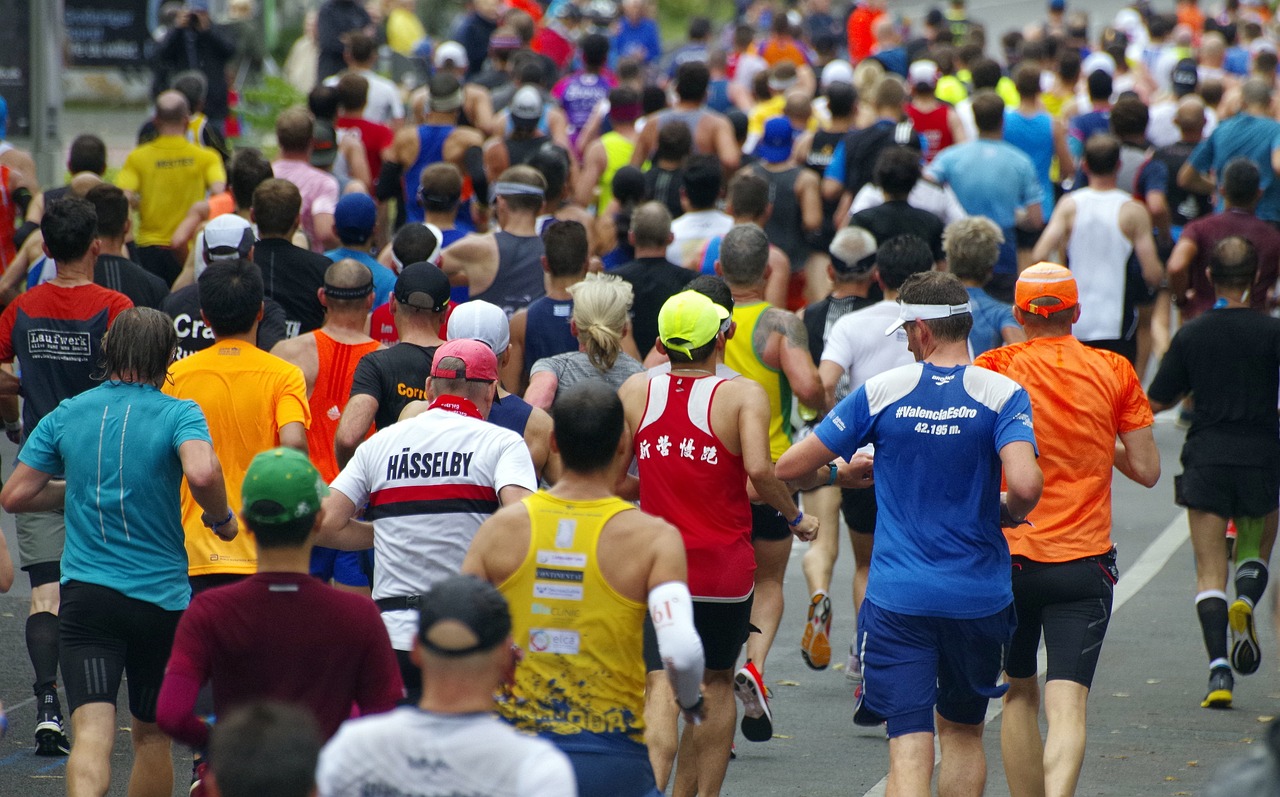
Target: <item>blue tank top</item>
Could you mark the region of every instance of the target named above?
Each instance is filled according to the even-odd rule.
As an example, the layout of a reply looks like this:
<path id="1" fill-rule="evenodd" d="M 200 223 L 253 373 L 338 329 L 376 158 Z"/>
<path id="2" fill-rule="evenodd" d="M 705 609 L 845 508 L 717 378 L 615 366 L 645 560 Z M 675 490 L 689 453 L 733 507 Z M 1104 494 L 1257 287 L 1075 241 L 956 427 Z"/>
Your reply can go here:
<path id="1" fill-rule="evenodd" d="M 715 111 L 726 114 L 735 108 L 729 97 L 729 81 L 725 79 L 716 79 L 709 82 L 706 106 Z"/>
<path id="2" fill-rule="evenodd" d="M 441 230 L 442 240 L 441 249 L 445 248 L 464 237 L 470 231 L 457 227 Z M 465 285 L 451 286 L 450 302 L 454 305 L 460 304 L 469 301 L 469 286 Z"/>
<path id="3" fill-rule="evenodd" d="M 492 404 L 487 421 L 495 425 L 512 431 L 522 436 L 533 408 L 530 404 L 526 402 L 520 397 L 510 393 Z"/>
<path id="4" fill-rule="evenodd" d="M 420 223 L 424 221 L 425 213 L 418 196 L 422 171 L 428 166 L 443 160 L 443 144 L 456 127 L 452 125 L 424 125 L 418 126 L 419 146 L 419 153 L 414 163 L 404 174 L 403 192 L 405 200 L 406 221 Z"/>
<path id="5" fill-rule="evenodd" d="M 1052 118 L 1047 112 L 1041 112 L 1030 118 L 1015 110 L 1006 110 L 1003 139 L 1027 154 L 1033 163 L 1042 192 L 1042 212 L 1044 219 L 1048 220 L 1054 205 L 1054 189 L 1050 174 L 1054 153 L 1052 130 Z"/>
<path id="6" fill-rule="evenodd" d="M 537 360 L 558 354 L 578 350 L 578 342 L 569 329 L 573 304 L 572 300 L 556 300 L 544 296 L 531 303 L 527 309 L 524 356 L 524 369 L 527 373 Z"/>

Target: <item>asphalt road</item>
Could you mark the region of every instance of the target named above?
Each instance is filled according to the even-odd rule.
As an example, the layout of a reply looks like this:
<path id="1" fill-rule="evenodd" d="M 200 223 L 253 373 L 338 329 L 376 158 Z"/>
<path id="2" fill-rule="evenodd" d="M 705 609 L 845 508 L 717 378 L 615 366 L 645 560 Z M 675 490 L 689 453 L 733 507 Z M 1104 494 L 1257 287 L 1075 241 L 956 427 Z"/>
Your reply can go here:
<path id="1" fill-rule="evenodd" d="M 1172 480 L 1183 435 L 1164 417 L 1156 423 L 1164 468 L 1160 484 L 1149 492 L 1117 477 L 1115 497 L 1115 537 L 1119 544 L 1122 573 L 1115 611 L 1090 703 L 1089 740 L 1079 791 L 1080 795 L 1201 795 L 1213 771 L 1260 740 L 1264 722 L 1280 710 L 1280 696 L 1270 602 L 1262 614 L 1264 665 L 1257 675 L 1238 681 L 1233 711 L 1210 711 L 1198 708 L 1205 689 L 1206 665 L 1193 606 L 1192 565 L 1184 521 L 1172 503 Z M 887 765 L 887 743 L 881 730 L 857 728 L 851 724 L 852 690 L 839 670 L 812 672 L 802 662 L 797 649 L 808 594 L 798 562 L 805 546 L 797 545 L 786 585 L 788 610 L 765 676 L 774 694 L 775 738 L 765 743 L 737 742 L 737 760 L 731 763 L 724 794 L 734 796 L 803 795 L 815 797 L 882 794 Z M 0 743 L 0 797 L 50 797 L 64 793 L 64 759 L 37 758 L 30 752 L 35 708 L 28 702 L 30 674 L 23 638 L 27 588 L 21 573 L 13 592 L 0 598 L 0 696 L 10 713 L 11 731 Z M 851 579 L 851 557 L 845 544 L 834 580 L 835 648 L 852 635 L 851 599 L 845 590 Z M 1007 795 L 999 753 L 1000 717 L 993 717 L 986 731 L 990 795 Z M 124 794 L 130 759 L 126 722 L 121 722 L 113 764 L 113 794 Z M 185 794 L 186 751 L 174 748 L 179 781 L 173 794 Z M 6 441 L 0 448 L 7 472 L 14 451 Z M 3 516 L 0 521 L 12 548 L 12 518 Z"/>

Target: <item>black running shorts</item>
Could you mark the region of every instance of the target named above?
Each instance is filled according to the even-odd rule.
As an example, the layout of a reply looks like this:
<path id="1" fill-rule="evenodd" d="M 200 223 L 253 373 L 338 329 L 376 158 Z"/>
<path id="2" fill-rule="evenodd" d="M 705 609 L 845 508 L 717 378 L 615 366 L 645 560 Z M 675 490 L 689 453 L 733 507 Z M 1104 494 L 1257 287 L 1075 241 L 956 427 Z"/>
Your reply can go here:
<path id="1" fill-rule="evenodd" d="M 878 508 L 874 487 L 857 489 L 841 489 L 841 509 L 843 517 L 849 529 L 856 533 L 872 535 L 875 531 Z"/>
<path id="2" fill-rule="evenodd" d="M 785 518 L 780 515 L 777 510 L 767 504 L 753 504 L 751 505 L 752 519 L 752 540 L 780 541 L 788 539 L 792 535 L 792 530 Z M 793 496 L 793 500 L 798 499 L 798 494 Z"/>
<path id="3" fill-rule="evenodd" d="M 1183 473 L 1175 478 L 1175 503 L 1186 508 L 1211 513 L 1223 518 L 1250 517 L 1263 517 L 1277 508 L 1280 491 L 1280 469 L 1274 468 L 1222 465 L 1185 467 Z"/>
<path id="4" fill-rule="evenodd" d="M 61 589 L 60 624 L 60 662 L 71 713 L 87 703 L 106 702 L 115 705 L 122 677 L 127 674 L 131 715 L 142 722 L 155 722 L 157 700 L 181 611 L 169 611 L 147 602 L 131 598 L 106 587 L 69 580 Z"/>
<path id="5" fill-rule="evenodd" d="M 733 670 L 751 629 L 750 620 L 753 595 L 742 601 L 726 602 L 693 601 L 694 624 L 703 644 L 706 670 Z M 663 663 L 659 654 L 656 634 L 651 618 L 646 614 L 644 629 L 644 657 L 647 673 L 663 670 Z"/>
<path id="6" fill-rule="evenodd" d="M 1048 659 L 1046 680 L 1069 680 L 1090 688 L 1110 618 L 1115 580 L 1118 576 L 1113 552 L 1107 555 L 1057 563 L 1040 563 L 1018 556 L 1012 557 L 1012 582 L 1017 621 L 1006 664 L 1006 673 L 1012 678 L 1028 678 L 1036 675 L 1038 646 L 1043 633 Z"/>

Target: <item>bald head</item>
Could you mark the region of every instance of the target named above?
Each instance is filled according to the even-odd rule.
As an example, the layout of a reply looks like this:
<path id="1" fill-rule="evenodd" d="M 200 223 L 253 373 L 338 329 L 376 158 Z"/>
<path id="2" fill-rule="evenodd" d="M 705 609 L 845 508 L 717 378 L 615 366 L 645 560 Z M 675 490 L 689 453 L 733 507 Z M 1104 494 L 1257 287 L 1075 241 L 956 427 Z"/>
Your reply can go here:
<path id="1" fill-rule="evenodd" d="M 342 289 L 348 289 L 361 288 L 371 283 L 372 275 L 368 267 L 354 259 L 346 258 L 332 263 L 326 270 L 324 277 L 324 285 Z"/>
<path id="2" fill-rule="evenodd" d="M 1202 131 L 1206 122 L 1205 111 L 1205 102 L 1195 95 L 1189 95 L 1179 102 L 1175 114 L 1174 123 L 1184 136 L 1190 133 L 1198 133 Z"/>
<path id="3" fill-rule="evenodd" d="M 633 212 L 631 220 L 631 231 L 634 247 L 638 250 L 665 249 L 670 242 L 672 218 L 665 204 L 657 201 L 650 201 L 641 205 Z"/>
<path id="4" fill-rule="evenodd" d="M 812 97 L 807 91 L 800 89 L 791 89 L 785 95 L 784 116 L 795 119 L 807 119 L 812 111 Z"/>
<path id="5" fill-rule="evenodd" d="M 1259 77 L 1247 79 L 1241 90 L 1242 99 L 1246 107 L 1263 111 L 1269 113 L 1272 95 L 1272 85 Z"/>
<path id="6" fill-rule="evenodd" d="M 1225 59 L 1227 44 L 1225 37 L 1217 31 L 1205 32 L 1202 40 L 1199 53 L 1201 63 L 1207 66 L 1220 67 Z"/>
<path id="7" fill-rule="evenodd" d="M 327 268 L 324 275 L 325 304 L 331 310 L 359 309 L 362 314 L 369 304 L 374 291 L 372 273 L 368 267 L 353 259 L 347 258 L 336 261 Z"/>
<path id="8" fill-rule="evenodd" d="M 190 111 L 186 98 L 177 91 L 170 90 L 161 93 L 156 99 L 155 108 L 155 121 L 158 128 L 165 129 L 171 129 L 175 127 L 185 127 L 189 119 Z"/>
<path id="9" fill-rule="evenodd" d="M 82 172 L 73 177 L 69 185 L 69 193 L 74 196 L 84 198 L 91 189 L 103 183 L 102 179 L 99 175 L 88 172 Z"/>

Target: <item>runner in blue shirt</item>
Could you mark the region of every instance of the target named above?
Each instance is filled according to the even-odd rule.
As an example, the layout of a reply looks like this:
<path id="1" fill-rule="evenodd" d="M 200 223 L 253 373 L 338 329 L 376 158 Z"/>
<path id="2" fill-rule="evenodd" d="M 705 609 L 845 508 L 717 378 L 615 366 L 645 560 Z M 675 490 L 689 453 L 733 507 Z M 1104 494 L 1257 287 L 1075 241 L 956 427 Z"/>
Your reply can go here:
<path id="1" fill-rule="evenodd" d="M 981 738 L 988 699 L 1001 697 L 1005 687 L 997 685 L 1005 650 L 1014 629 L 1009 552 L 1001 526 L 1019 524 L 1039 499 L 1043 479 L 1037 464 L 1029 395 L 1012 380 L 969 365 L 967 338 L 972 321 L 966 288 L 951 274 L 928 272 L 911 276 L 900 289 L 901 316 L 886 332 L 903 327 L 917 364 L 897 368 L 874 377 L 839 403 L 810 437 L 792 447 L 777 463 L 776 474 L 785 481 L 838 458 L 849 459 L 862 444 L 875 444 L 875 486 L 878 504 L 877 541 L 857 630 L 864 675 L 854 719 L 859 725 L 886 722 L 890 743 L 890 792 L 928 794 L 934 766 L 934 711 L 945 765 L 941 769 L 940 793 L 966 793 L 985 781 L 985 758 Z M 1001 468 L 1009 491 L 1001 496 Z"/>

